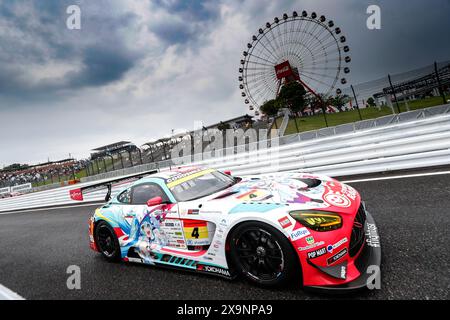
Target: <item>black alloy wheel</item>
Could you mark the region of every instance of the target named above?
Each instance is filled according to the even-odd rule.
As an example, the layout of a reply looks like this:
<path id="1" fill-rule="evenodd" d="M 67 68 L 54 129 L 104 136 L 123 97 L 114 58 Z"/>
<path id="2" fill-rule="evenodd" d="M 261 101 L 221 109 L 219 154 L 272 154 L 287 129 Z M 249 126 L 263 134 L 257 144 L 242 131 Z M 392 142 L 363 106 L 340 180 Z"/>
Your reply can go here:
<path id="1" fill-rule="evenodd" d="M 120 250 L 120 246 L 116 235 L 112 227 L 105 221 L 101 221 L 97 226 L 95 230 L 95 239 L 99 250 L 105 258 L 109 261 L 119 261 L 121 256 Z"/>
<path id="2" fill-rule="evenodd" d="M 230 246 L 231 256 L 235 265 L 240 272 L 253 282 L 265 286 L 280 286 L 286 284 L 301 272 L 297 262 L 298 258 L 288 240 L 284 235 L 274 228 L 265 224 L 257 222 L 245 223 L 239 226 L 232 232 Z"/>

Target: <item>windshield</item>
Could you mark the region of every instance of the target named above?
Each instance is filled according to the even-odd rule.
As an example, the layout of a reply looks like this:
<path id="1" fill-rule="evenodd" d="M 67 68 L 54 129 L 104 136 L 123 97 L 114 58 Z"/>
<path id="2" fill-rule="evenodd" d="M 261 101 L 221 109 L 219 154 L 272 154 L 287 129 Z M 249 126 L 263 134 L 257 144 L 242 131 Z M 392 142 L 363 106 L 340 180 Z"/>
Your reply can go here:
<path id="1" fill-rule="evenodd" d="M 175 197 L 179 201 L 188 201 L 198 199 L 212 194 L 225 189 L 235 184 L 235 180 L 231 177 L 217 171 L 211 171 L 213 172 L 208 172 L 202 175 L 194 175 L 192 179 L 183 179 L 183 182 L 179 183 L 175 182 L 173 187 L 169 187 Z"/>

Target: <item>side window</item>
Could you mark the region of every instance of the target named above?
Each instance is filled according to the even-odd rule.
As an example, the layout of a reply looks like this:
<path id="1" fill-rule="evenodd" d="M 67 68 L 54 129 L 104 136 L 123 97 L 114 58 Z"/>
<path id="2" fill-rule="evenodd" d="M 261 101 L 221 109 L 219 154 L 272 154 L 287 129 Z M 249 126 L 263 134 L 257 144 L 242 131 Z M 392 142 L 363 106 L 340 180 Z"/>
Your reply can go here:
<path id="1" fill-rule="evenodd" d="M 129 204 L 131 203 L 131 189 L 127 189 L 120 194 L 117 199 L 120 203 Z"/>
<path id="2" fill-rule="evenodd" d="M 162 198 L 163 202 L 167 202 L 168 200 L 167 196 L 159 186 L 155 184 L 141 184 L 143 185 L 138 185 L 134 187 L 133 186 L 132 192 L 131 201 L 133 205 L 137 205 L 146 204 L 148 200 L 158 196 Z"/>

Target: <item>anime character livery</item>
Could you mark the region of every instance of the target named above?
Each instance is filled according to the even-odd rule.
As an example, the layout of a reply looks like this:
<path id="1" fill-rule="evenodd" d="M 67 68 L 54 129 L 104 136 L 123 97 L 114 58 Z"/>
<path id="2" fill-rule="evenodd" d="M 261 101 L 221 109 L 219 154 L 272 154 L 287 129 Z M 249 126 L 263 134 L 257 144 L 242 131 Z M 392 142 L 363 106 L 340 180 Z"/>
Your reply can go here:
<path id="1" fill-rule="evenodd" d="M 171 171 L 146 173 L 127 178 L 136 179 L 95 212 L 89 221 L 90 246 L 110 261 L 125 261 L 185 269 L 216 275 L 231 279 L 242 275 L 251 281 L 264 286 L 280 286 L 295 282 L 312 289 L 343 291 L 364 288 L 371 281 L 378 277 L 381 260 L 381 250 L 377 227 L 356 190 L 331 178 L 318 175 L 298 173 L 279 173 L 266 175 L 239 177 L 212 169 L 196 168 L 184 168 Z M 86 190 L 104 186 L 108 187 L 108 199 L 111 193 L 111 185 L 119 180 L 109 180 L 70 191 L 73 200 L 82 200 Z"/>

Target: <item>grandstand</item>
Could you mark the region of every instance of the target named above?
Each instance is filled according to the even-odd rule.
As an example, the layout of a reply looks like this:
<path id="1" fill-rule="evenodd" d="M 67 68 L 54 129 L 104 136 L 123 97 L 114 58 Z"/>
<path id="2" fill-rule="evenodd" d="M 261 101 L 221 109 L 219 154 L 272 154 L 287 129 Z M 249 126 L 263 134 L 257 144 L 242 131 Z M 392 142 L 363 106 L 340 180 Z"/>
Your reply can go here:
<path id="1" fill-rule="evenodd" d="M 114 154 L 118 154 L 125 151 L 126 152 L 135 152 L 138 148 L 132 143 L 128 141 L 121 141 L 93 149 L 94 153 L 91 153 L 90 159 L 93 160 L 104 157 L 113 155 Z"/>
<path id="2" fill-rule="evenodd" d="M 383 88 L 382 92 L 374 93 L 374 99 L 387 98 L 385 97 L 396 95 L 398 101 L 402 101 L 408 99 L 413 100 L 422 98 L 425 96 L 438 96 L 442 94 L 440 91 L 441 87 L 444 92 L 450 89 L 450 63 L 441 66 L 437 72 L 440 78 L 436 77 L 436 72 L 431 72 L 423 76 L 410 80 L 398 83 L 390 87 L 390 86 Z"/>
<path id="3" fill-rule="evenodd" d="M 77 178 L 76 175 L 86 167 L 87 163 L 85 160 L 66 159 L 29 166 L 23 166 L 26 168 L 19 170 L 0 170 L 0 187 L 9 187 L 27 183 L 38 184 L 44 182 L 53 183 Z"/>
<path id="4" fill-rule="evenodd" d="M 144 156 L 153 162 L 166 160 L 170 159 L 172 148 L 183 141 L 191 141 L 196 131 L 191 131 L 189 132 L 183 132 L 164 138 L 158 140 L 145 143 L 142 147 L 144 150 Z M 243 129 L 245 130 L 254 127 L 255 123 L 260 128 L 267 128 L 267 122 L 255 122 L 252 116 L 245 114 L 245 115 L 237 117 L 224 121 L 219 122 L 202 128 L 202 131 L 215 130 L 223 131 L 229 129 Z M 210 143 L 204 140 L 203 147 Z M 192 154 L 195 147 L 192 145 Z"/>

